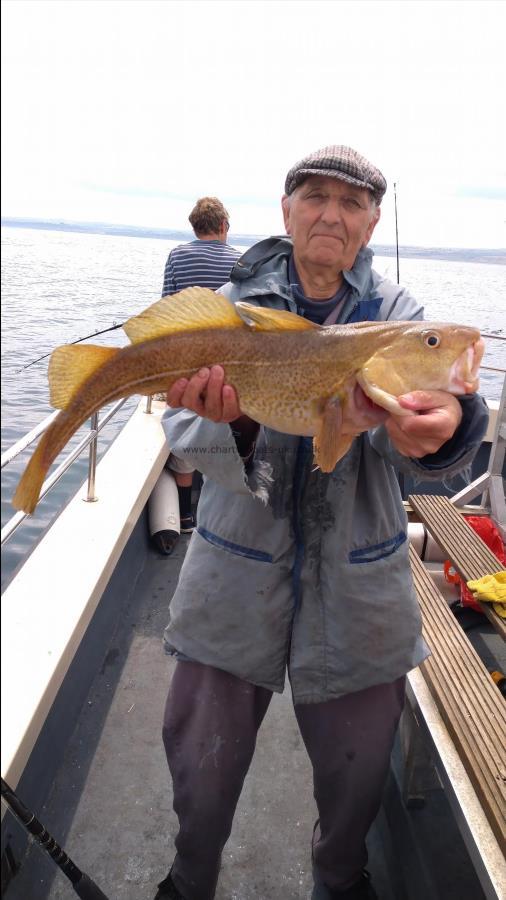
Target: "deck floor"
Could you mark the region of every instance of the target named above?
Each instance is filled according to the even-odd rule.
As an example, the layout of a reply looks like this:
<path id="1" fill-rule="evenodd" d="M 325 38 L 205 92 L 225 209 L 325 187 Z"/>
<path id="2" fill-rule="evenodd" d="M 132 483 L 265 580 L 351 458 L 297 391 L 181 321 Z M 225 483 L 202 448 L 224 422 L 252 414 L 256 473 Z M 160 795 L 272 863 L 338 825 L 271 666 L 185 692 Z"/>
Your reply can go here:
<path id="1" fill-rule="evenodd" d="M 170 783 L 161 737 L 163 709 L 174 663 L 163 651 L 161 638 L 167 618 L 167 611 L 189 538 L 182 537 L 173 556 L 166 559 L 150 553 L 131 603 L 116 634 L 103 665 L 94 682 L 48 801 L 38 816 L 80 868 L 93 878 L 110 900 L 149 900 L 155 896 L 157 882 L 165 876 L 172 861 L 177 822 L 172 806 Z M 311 893 L 310 839 L 316 814 L 312 791 L 310 766 L 295 722 L 289 689 L 282 695 L 275 695 L 259 735 L 256 753 L 244 786 L 230 839 L 226 847 L 216 900 L 308 900 Z M 403 877 L 410 865 L 404 845 L 402 865 L 391 843 L 386 817 L 382 810 L 369 838 L 369 866 L 380 900 L 416 900 L 425 894 L 405 887 Z M 69 881 L 37 847 L 33 846 L 8 891 L 9 900 L 70 900 L 76 896 Z M 429 895 L 462 900 L 480 900 L 483 896 L 476 879 L 466 873 L 466 864 L 453 825 L 443 834 L 446 812 L 441 810 L 439 797 L 438 846 L 449 864 L 445 892 Z M 411 826 L 430 842 L 430 810 L 416 810 Z M 451 866 L 460 873 L 458 880 L 452 883 Z"/>

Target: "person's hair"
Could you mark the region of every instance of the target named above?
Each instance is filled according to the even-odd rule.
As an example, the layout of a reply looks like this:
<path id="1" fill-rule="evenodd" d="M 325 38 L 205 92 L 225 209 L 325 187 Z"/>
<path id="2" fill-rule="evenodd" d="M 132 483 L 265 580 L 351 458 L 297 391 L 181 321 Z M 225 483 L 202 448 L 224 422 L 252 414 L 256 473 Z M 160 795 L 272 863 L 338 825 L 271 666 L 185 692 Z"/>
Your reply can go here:
<path id="1" fill-rule="evenodd" d="M 200 234 L 204 235 L 218 233 L 224 221 L 228 224 L 229 217 L 228 213 L 223 205 L 217 198 L 211 197 L 205 197 L 198 200 L 195 206 L 189 216 L 189 220 L 196 235 Z"/>

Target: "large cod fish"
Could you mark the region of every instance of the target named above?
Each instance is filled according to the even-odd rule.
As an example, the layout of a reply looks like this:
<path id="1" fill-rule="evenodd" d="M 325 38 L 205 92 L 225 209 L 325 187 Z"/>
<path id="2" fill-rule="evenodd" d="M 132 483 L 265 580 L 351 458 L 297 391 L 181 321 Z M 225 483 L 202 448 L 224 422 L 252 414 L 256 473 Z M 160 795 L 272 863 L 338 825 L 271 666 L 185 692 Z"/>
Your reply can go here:
<path id="1" fill-rule="evenodd" d="M 324 472 L 331 471 L 363 427 L 364 410 L 370 409 L 370 428 L 388 414 L 413 415 L 397 403 L 397 396 L 415 389 L 442 390 L 457 394 L 473 393 L 478 387 L 477 375 L 484 347 L 478 329 L 450 324 L 400 321 L 321 327 L 289 312 L 267 309 L 240 302 L 236 304 L 205 288 L 191 288 L 158 301 L 123 326 L 132 344 L 119 349 L 90 345 L 63 345 L 53 352 L 49 365 L 50 403 L 61 411 L 42 437 L 21 478 L 12 505 L 30 514 L 36 508 L 44 478 L 57 455 L 84 421 L 105 404 L 129 395 L 165 392 L 179 377 L 189 378 L 202 367 L 223 366 L 227 383 L 235 386 L 242 412 L 260 423 L 285 433 L 314 436 L 315 461 Z M 356 411 L 362 414 L 362 426 L 354 428 L 353 422 Z"/>

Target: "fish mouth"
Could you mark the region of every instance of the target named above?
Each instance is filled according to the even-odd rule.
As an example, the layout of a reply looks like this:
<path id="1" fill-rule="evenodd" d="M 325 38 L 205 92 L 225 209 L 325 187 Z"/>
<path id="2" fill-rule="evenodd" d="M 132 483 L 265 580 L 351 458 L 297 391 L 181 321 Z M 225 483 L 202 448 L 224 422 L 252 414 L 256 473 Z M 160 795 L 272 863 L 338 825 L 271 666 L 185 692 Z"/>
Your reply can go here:
<path id="1" fill-rule="evenodd" d="M 465 349 L 452 366 L 450 373 L 449 391 L 456 394 L 471 394 L 478 390 L 479 384 L 479 371 L 485 348 L 484 340 L 480 337 L 479 339 Z"/>

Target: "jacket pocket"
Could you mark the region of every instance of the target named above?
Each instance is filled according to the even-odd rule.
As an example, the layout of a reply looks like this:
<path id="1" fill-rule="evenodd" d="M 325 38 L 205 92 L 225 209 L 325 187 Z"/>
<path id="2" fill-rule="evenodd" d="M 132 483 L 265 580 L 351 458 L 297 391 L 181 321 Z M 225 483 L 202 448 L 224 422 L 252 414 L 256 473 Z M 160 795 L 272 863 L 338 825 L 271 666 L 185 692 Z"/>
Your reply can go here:
<path id="1" fill-rule="evenodd" d="M 202 527 L 197 527 L 198 534 L 209 543 L 233 554 L 257 561 L 272 564 L 273 558 L 271 554 L 251 548 L 229 541 L 210 531 Z"/>
<path id="2" fill-rule="evenodd" d="M 370 563 L 392 555 L 401 545 L 405 543 L 407 536 L 405 531 L 401 530 L 398 534 L 380 543 L 369 545 L 354 550 L 349 553 L 349 563 L 354 564 Z"/>

